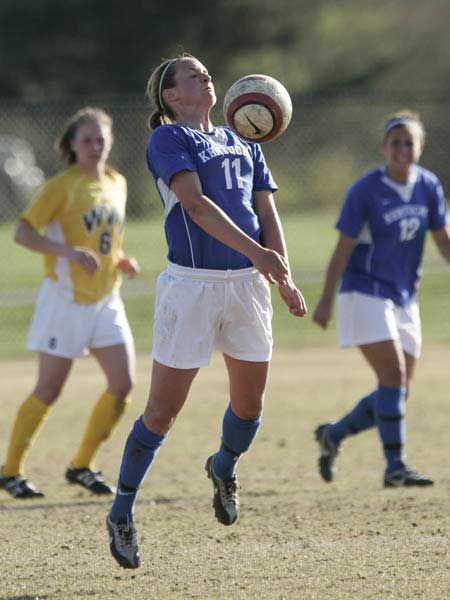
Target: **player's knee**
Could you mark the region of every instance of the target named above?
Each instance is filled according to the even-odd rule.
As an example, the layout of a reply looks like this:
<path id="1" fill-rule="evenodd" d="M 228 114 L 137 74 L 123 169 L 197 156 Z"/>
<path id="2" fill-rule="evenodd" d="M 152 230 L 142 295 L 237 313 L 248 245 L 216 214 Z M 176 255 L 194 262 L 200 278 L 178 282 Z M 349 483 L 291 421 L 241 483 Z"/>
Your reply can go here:
<path id="1" fill-rule="evenodd" d="M 253 420 L 261 418 L 262 412 L 261 407 L 239 407 L 238 411 L 234 411 L 236 415 L 240 418 L 244 420 Z"/>
<path id="2" fill-rule="evenodd" d="M 246 420 L 254 420 L 261 416 L 263 410 L 264 398 L 263 394 L 253 394 L 255 395 L 241 396 L 237 398 L 232 396 L 231 399 L 231 407 L 235 415 Z"/>
<path id="3" fill-rule="evenodd" d="M 33 395 L 40 399 L 43 402 L 48 405 L 52 404 L 57 400 L 61 393 L 63 387 L 63 383 L 52 381 L 54 382 L 38 383 L 38 384 L 33 392 Z"/>
<path id="4" fill-rule="evenodd" d="M 110 392 L 117 398 L 123 398 L 127 397 L 130 393 L 134 386 L 134 381 L 131 375 L 128 373 L 123 375 L 115 381 L 110 383 L 109 388 Z"/>
<path id="5" fill-rule="evenodd" d="M 385 368 L 380 378 L 380 384 L 389 387 L 406 387 L 407 380 L 406 369 L 400 364 L 392 364 Z"/>
<path id="6" fill-rule="evenodd" d="M 176 419 L 178 412 L 169 402 L 167 406 L 153 406 L 145 410 L 143 418 L 144 419 L 144 423 L 149 430 L 158 435 L 163 435 L 169 431 Z"/>

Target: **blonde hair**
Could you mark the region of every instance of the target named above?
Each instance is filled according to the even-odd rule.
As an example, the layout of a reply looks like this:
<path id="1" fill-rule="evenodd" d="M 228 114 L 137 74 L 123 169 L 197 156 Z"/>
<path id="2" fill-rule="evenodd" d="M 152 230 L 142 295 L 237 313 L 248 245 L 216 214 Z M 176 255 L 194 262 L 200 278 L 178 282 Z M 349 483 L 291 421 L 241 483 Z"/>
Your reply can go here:
<path id="1" fill-rule="evenodd" d="M 185 58 L 196 58 L 188 53 L 184 53 L 176 57 L 165 60 L 156 68 L 152 72 L 148 81 L 146 89 L 146 94 L 155 108 L 148 119 L 149 128 L 153 130 L 159 126 L 165 124 L 170 124 L 175 122 L 175 116 L 173 112 L 163 99 L 163 90 L 175 87 L 176 83 L 175 78 L 177 64 Z"/>
<path id="2" fill-rule="evenodd" d="M 55 142 L 55 148 L 62 158 L 70 164 L 78 162 L 76 156 L 71 147 L 71 143 L 75 137 L 78 130 L 82 125 L 88 122 L 98 122 L 99 124 L 106 125 L 110 130 L 112 140 L 112 125 L 113 121 L 111 116 L 102 109 L 88 106 L 79 110 L 67 120 L 62 132 Z"/>
<path id="3" fill-rule="evenodd" d="M 384 135 L 384 140 L 386 140 L 387 136 L 392 129 L 400 126 L 407 127 L 412 125 L 418 128 L 421 139 L 424 143 L 426 135 L 425 128 L 419 113 L 407 109 L 403 109 L 389 116 L 385 122 L 383 127 Z"/>

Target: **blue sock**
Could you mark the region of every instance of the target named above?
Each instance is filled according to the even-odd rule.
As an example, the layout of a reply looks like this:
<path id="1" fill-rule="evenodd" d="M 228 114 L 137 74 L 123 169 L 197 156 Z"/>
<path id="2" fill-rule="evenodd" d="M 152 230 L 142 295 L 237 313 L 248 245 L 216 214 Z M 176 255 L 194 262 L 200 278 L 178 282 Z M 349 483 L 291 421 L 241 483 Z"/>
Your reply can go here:
<path id="1" fill-rule="evenodd" d="M 375 405 L 377 394 L 377 389 L 375 391 L 361 399 L 348 414 L 338 421 L 329 426 L 328 431 L 331 438 L 338 446 L 345 437 L 361 432 L 375 426 Z"/>
<path id="2" fill-rule="evenodd" d="M 222 430 L 222 442 L 219 450 L 214 457 L 214 472 L 219 478 L 227 480 L 233 478 L 235 467 L 241 454 L 249 449 L 255 437 L 261 422 L 262 414 L 254 419 L 243 419 L 235 415 L 229 405 L 224 415 Z"/>
<path id="3" fill-rule="evenodd" d="M 404 464 L 404 459 L 403 448 L 406 434 L 404 417 L 405 413 L 405 402 L 406 390 L 404 387 L 392 388 L 383 386 L 379 386 L 377 395 L 376 406 L 376 422 L 383 445 L 384 452 L 387 463 L 387 472 L 393 471 L 400 467 Z"/>
<path id="4" fill-rule="evenodd" d="M 133 522 L 134 509 L 138 488 L 146 476 L 159 450 L 165 439 L 166 435 L 160 435 L 154 434 L 146 428 L 141 417 L 135 421 L 133 428 L 128 437 L 125 447 L 121 465 L 117 493 L 110 512 L 111 521 L 117 522 L 129 520 Z"/>

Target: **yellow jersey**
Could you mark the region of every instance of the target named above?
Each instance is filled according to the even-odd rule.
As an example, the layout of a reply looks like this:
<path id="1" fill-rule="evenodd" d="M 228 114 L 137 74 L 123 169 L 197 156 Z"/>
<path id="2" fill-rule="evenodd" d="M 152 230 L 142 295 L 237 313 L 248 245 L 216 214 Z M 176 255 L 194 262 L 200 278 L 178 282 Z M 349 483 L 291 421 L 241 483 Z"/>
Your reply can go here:
<path id="1" fill-rule="evenodd" d="M 79 265 L 63 257 L 48 255 L 44 256 L 46 276 L 56 281 L 58 286 L 64 294 L 69 294 L 74 302 L 84 304 L 96 303 L 121 284 L 117 266 L 122 245 L 127 192 L 126 179 L 108 166 L 101 180 L 96 180 L 84 172 L 77 164 L 73 164 L 45 182 L 20 217 L 37 230 L 45 231 L 45 235 L 52 241 L 91 249 L 98 255 L 101 264 L 99 270 L 91 275 L 86 274 Z"/>

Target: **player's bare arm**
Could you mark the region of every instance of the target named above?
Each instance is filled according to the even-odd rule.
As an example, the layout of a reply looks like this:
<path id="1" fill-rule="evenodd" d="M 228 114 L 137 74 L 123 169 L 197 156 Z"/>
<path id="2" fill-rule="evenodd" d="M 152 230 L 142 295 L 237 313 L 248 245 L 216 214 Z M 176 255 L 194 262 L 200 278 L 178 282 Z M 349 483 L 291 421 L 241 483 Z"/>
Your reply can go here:
<path id="1" fill-rule="evenodd" d="M 33 251 L 45 254 L 64 257 L 78 264 L 87 274 L 93 274 L 99 269 L 100 263 L 99 259 L 95 252 L 87 248 L 77 247 L 73 247 L 67 244 L 52 241 L 48 237 L 41 235 L 27 220 L 21 219 L 17 225 L 14 238 L 15 242 Z"/>
<path id="2" fill-rule="evenodd" d="M 313 321 L 325 330 L 331 317 L 334 298 L 337 284 L 345 270 L 352 252 L 358 240 L 343 233 L 341 233 L 335 249 L 329 263 L 321 297 L 313 313 Z"/>
<path id="3" fill-rule="evenodd" d="M 449 230 L 445 227 L 433 232 L 432 231 L 432 235 L 435 243 L 441 256 L 450 264 L 450 237 Z"/>
<path id="4" fill-rule="evenodd" d="M 180 171 L 173 176 L 170 187 L 192 220 L 209 234 L 230 247 L 248 257 L 254 265 L 266 278 L 271 283 L 286 283 L 289 271 L 286 259 L 276 251 L 263 247 L 248 236 L 213 202 L 202 193 L 201 184 L 197 174 L 190 171 Z"/>
<path id="5" fill-rule="evenodd" d="M 262 244 L 266 247 L 275 251 L 284 256 L 289 268 L 288 256 L 281 222 L 274 202 L 273 195 L 270 191 L 263 190 L 254 192 L 254 207 L 260 223 Z M 279 285 L 279 293 L 292 315 L 302 317 L 307 314 L 307 306 L 302 294 L 293 281 L 290 271 L 285 283 Z"/>
<path id="6" fill-rule="evenodd" d="M 117 268 L 125 275 L 129 278 L 133 278 L 137 276 L 140 272 L 140 267 L 135 257 L 131 256 L 127 256 L 122 252 L 118 256 Z"/>

